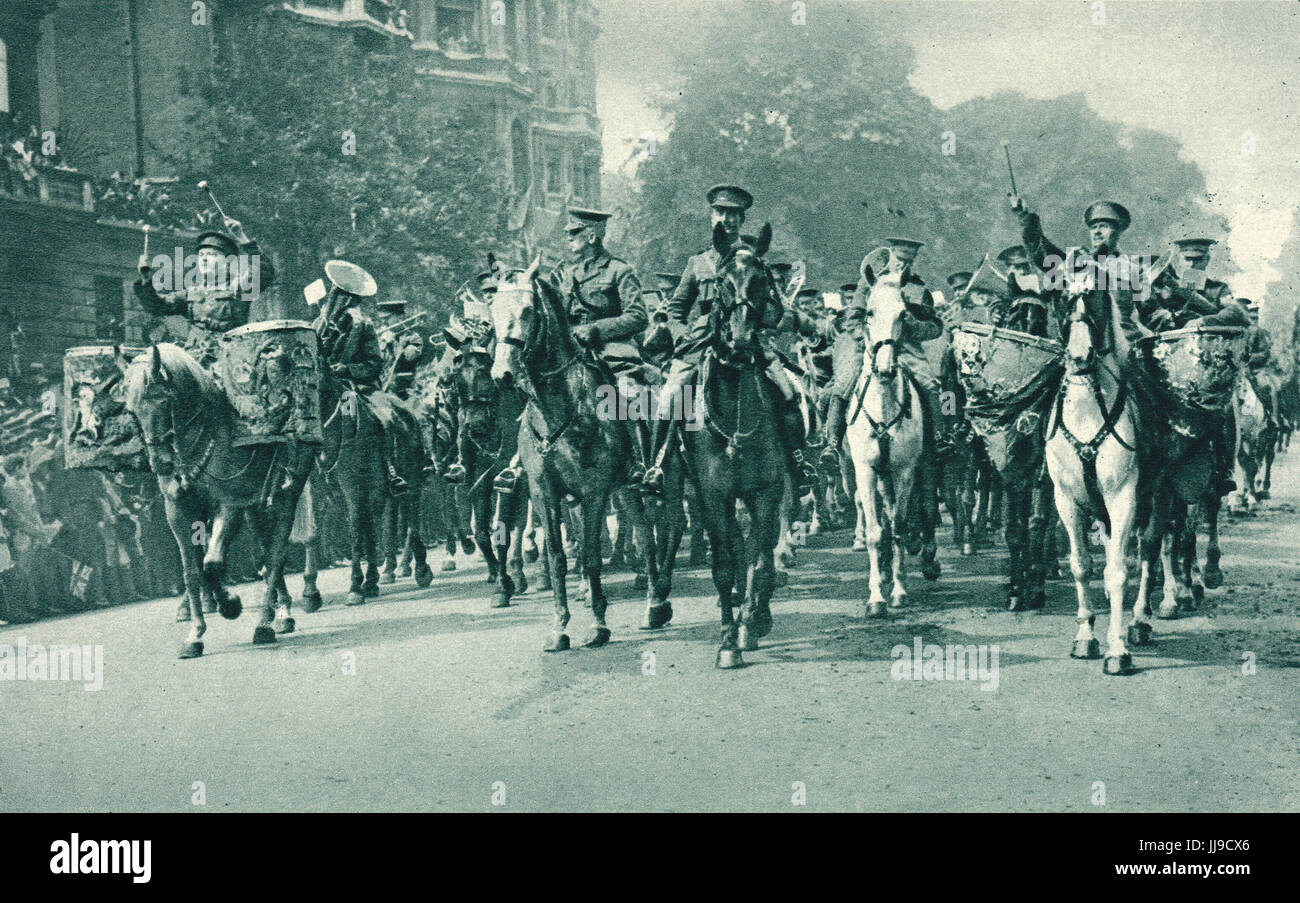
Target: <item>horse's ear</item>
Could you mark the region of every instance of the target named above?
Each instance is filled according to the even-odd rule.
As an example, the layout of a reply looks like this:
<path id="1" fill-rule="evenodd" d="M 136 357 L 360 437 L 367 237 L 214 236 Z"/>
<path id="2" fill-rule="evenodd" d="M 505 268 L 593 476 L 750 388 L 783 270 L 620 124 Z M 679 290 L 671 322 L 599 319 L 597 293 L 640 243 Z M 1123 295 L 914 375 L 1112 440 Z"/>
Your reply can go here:
<path id="1" fill-rule="evenodd" d="M 493 252 L 490 250 L 487 254 L 488 270 L 495 278 L 497 271 L 497 262 Z"/>
<path id="2" fill-rule="evenodd" d="M 535 276 L 539 269 L 541 260 L 540 255 L 535 256 L 525 272 L 525 276 L 527 281 L 531 282 Z"/>
<path id="3" fill-rule="evenodd" d="M 725 226 L 720 222 L 715 225 L 712 236 L 713 247 L 720 257 L 727 257 L 731 250 L 730 243 L 727 238 L 727 232 Z"/>
<path id="4" fill-rule="evenodd" d="M 149 373 L 151 378 L 161 378 L 164 373 L 158 346 L 153 344 L 150 351 L 150 366 Z"/>
<path id="5" fill-rule="evenodd" d="M 766 254 L 770 246 L 772 237 L 772 229 L 770 223 L 765 223 L 759 234 L 756 249 L 756 255 L 761 258 Z"/>

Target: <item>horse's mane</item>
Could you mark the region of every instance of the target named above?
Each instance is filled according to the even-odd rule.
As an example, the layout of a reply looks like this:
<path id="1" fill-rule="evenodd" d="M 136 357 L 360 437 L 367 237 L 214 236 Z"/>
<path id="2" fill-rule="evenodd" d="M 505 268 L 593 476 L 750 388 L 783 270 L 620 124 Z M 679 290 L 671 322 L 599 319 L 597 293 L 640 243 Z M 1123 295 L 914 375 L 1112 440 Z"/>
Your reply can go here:
<path id="1" fill-rule="evenodd" d="M 569 353 L 577 353 L 576 342 L 573 338 L 568 314 L 563 303 L 563 296 L 558 287 L 550 278 L 535 278 L 534 283 L 546 309 L 542 311 L 545 315 L 540 318 L 542 329 L 549 332 L 554 324 L 555 336 L 543 335 L 549 341 L 558 340 Z"/>
<path id="2" fill-rule="evenodd" d="M 182 382 L 181 391 L 191 388 L 202 397 L 199 403 L 225 401 L 225 394 L 216 381 L 186 350 L 172 343 L 161 343 L 156 346 L 163 368 L 173 377 L 179 377 Z M 136 357 L 128 366 L 124 380 L 124 390 L 135 398 L 147 383 L 151 364 L 152 349 Z"/>

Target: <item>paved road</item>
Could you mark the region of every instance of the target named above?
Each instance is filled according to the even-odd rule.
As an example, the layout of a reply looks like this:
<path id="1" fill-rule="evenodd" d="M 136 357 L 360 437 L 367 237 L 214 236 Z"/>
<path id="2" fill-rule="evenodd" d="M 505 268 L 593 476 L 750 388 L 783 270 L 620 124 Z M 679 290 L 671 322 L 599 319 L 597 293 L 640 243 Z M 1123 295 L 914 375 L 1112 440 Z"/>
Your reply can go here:
<path id="1" fill-rule="evenodd" d="M 1158 646 L 1134 652 L 1141 673 L 1125 678 L 1103 677 L 1099 663 L 1069 660 L 1074 608 L 1072 586 L 1054 582 L 1044 613 L 1012 614 L 999 611 L 1001 551 L 962 560 L 943 548 L 940 583 L 912 579 L 912 609 L 880 623 L 854 619 L 853 601 L 865 597 L 864 554 L 848 552 L 844 534 L 814 537 L 775 603 L 775 629 L 742 671 L 715 671 L 716 611 L 706 570 L 680 571 L 671 629 L 650 636 L 635 629 L 642 610 L 624 572 L 611 578 L 613 644 L 602 650 L 543 655 L 550 600 L 532 591 L 507 611 L 488 610 L 481 564 L 439 577 L 427 592 L 405 580 L 362 609 L 342 607 L 343 572 L 329 572 L 321 586 L 335 595 L 319 614 L 298 616 L 299 632 L 272 647 L 251 646 L 252 619 L 210 621 L 206 656 L 193 662 L 174 658 L 185 628 L 170 622 L 174 604 L 161 601 L 0 630 L 0 642 L 103 644 L 105 677 L 97 693 L 68 682 L 0 682 L 0 810 L 491 810 L 790 810 L 801 802 L 810 810 L 1300 810 L 1300 453 L 1282 458 L 1267 511 L 1229 524 L 1224 535 L 1226 588 L 1210 592 L 1196 616 L 1157 624 Z M 998 645 L 997 689 L 973 680 L 897 680 L 893 648 L 921 643 Z M 572 633 L 580 637 L 589 622 L 578 609 Z"/>

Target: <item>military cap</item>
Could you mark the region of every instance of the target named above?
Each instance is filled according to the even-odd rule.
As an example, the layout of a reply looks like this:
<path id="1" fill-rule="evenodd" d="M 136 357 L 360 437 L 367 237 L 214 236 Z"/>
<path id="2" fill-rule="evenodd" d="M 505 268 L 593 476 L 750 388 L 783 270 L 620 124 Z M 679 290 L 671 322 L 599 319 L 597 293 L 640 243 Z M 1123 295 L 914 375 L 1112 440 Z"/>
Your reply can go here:
<path id="1" fill-rule="evenodd" d="M 235 255 L 238 251 L 238 245 L 232 237 L 223 231 L 209 230 L 199 234 L 197 241 L 197 249 L 208 247 L 216 249 L 227 255 Z"/>
<path id="2" fill-rule="evenodd" d="M 568 220 L 564 231 L 570 234 L 590 229 L 599 236 L 604 236 L 606 221 L 611 217 L 612 213 L 588 209 L 570 207 L 567 212 Z"/>
<path id="3" fill-rule="evenodd" d="M 803 299 L 817 296 L 821 294 L 821 290 L 809 287 L 807 288 L 803 288 L 796 294 L 796 299 Z"/>
<path id="4" fill-rule="evenodd" d="M 770 269 L 784 276 L 793 270 L 793 263 L 787 262 L 778 262 L 770 264 Z"/>
<path id="5" fill-rule="evenodd" d="M 1098 201 L 1088 206 L 1085 211 L 1084 216 L 1085 225 L 1089 226 L 1098 221 L 1109 221 L 1113 223 L 1121 230 L 1127 229 L 1131 221 L 1131 216 L 1128 210 L 1124 206 L 1112 201 Z"/>
<path id="6" fill-rule="evenodd" d="M 955 292 L 959 292 L 963 291 L 973 278 L 974 274 L 970 271 L 959 271 L 948 275 L 945 280 L 950 289 Z"/>
<path id="7" fill-rule="evenodd" d="M 387 299 L 377 302 L 377 308 L 382 311 L 397 315 L 401 315 L 405 313 L 407 305 L 406 300 L 390 299 Z"/>
<path id="8" fill-rule="evenodd" d="M 1185 238 L 1172 242 L 1182 257 L 1200 258 L 1209 256 L 1211 247 L 1217 243 L 1214 239 L 1203 238 Z"/>
<path id="9" fill-rule="evenodd" d="M 742 188 L 732 185 L 717 185 L 710 189 L 706 195 L 709 204 L 713 207 L 723 209 L 737 209 L 746 212 L 753 204 L 753 196 Z"/>
<path id="10" fill-rule="evenodd" d="M 377 293 L 377 285 L 373 277 L 361 267 L 346 261 L 338 260 L 329 260 L 324 266 L 326 277 L 333 286 L 343 292 L 356 297 L 371 297 Z"/>
<path id="11" fill-rule="evenodd" d="M 480 292 L 495 292 L 497 289 L 497 274 L 490 270 L 478 273 L 476 277 L 479 283 L 479 288 Z"/>
<path id="12" fill-rule="evenodd" d="M 916 253 L 924 246 L 924 242 L 917 241 L 909 238 L 891 237 L 885 239 L 888 246 L 893 249 L 909 249 Z"/>
<path id="13" fill-rule="evenodd" d="M 1249 298 L 1240 297 L 1235 299 L 1237 303 L 1243 307 L 1248 311 L 1253 312 L 1258 312 L 1260 309 L 1260 301 L 1249 299 Z"/>
<path id="14" fill-rule="evenodd" d="M 840 286 L 839 291 L 845 295 L 852 296 L 857 291 L 858 283 L 854 282 L 849 282 Z"/>
<path id="15" fill-rule="evenodd" d="M 996 259 L 1005 265 L 1009 266 L 1017 264 L 1023 264 L 1027 265 L 1030 262 L 1028 253 L 1023 245 L 1014 245 L 1005 249 L 998 254 Z"/>

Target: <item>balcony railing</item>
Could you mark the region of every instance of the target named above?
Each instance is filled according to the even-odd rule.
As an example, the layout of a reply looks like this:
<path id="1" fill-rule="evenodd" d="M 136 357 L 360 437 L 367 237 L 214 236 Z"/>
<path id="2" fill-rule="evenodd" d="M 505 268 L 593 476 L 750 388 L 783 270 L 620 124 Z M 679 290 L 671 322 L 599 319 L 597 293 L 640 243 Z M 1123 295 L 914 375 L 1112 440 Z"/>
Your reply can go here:
<path id="1" fill-rule="evenodd" d="M 6 166 L 0 166 L 0 195 L 59 206 L 94 212 L 94 198 L 90 177 L 71 169 L 51 168 L 38 168 L 33 178 L 28 178 Z"/>

